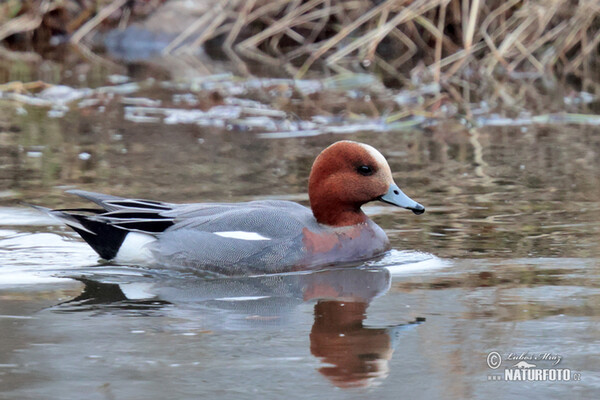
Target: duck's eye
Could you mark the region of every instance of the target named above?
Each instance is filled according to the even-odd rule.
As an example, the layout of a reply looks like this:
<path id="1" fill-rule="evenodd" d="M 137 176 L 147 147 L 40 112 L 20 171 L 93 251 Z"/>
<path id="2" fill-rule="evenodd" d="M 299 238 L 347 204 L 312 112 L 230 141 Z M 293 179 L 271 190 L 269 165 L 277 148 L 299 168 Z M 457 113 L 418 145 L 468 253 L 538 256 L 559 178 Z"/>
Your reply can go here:
<path id="1" fill-rule="evenodd" d="M 374 171 L 373 172 L 373 168 L 367 165 L 362 165 L 357 168 L 357 172 L 362 175 L 367 176 L 372 175 Z"/>

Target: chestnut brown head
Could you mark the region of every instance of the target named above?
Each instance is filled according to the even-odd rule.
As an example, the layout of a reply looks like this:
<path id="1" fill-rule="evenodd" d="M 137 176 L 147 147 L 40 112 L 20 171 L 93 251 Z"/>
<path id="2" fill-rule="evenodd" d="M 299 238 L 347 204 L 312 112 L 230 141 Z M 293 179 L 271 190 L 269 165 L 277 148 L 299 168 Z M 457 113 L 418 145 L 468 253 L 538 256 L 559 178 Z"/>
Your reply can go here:
<path id="1" fill-rule="evenodd" d="M 416 214 L 424 213 L 424 207 L 411 199 L 402 192 L 394 182 L 389 165 L 381 153 L 371 146 L 361 143 L 350 141 L 338 141 L 321 152 L 314 162 L 309 179 L 309 196 L 312 210 L 318 222 L 333 226 L 345 226 L 365 222 L 367 218 L 361 210 L 361 205 L 374 200 L 380 200 L 394 205 L 412 210 Z"/>

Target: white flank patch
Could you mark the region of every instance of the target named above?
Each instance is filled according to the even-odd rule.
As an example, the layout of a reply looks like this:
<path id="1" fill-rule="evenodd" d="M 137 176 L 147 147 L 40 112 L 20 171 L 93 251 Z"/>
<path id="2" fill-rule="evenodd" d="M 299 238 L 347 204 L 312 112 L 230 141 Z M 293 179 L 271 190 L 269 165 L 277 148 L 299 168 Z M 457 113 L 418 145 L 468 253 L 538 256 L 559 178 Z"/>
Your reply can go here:
<path id="1" fill-rule="evenodd" d="M 250 301 L 263 299 L 271 297 L 272 296 L 242 296 L 240 297 L 229 297 L 217 298 L 214 300 L 221 301 Z"/>
<path id="2" fill-rule="evenodd" d="M 240 231 L 224 231 L 222 232 L 212 232 L 215 234 L 222 237 L 229 238 L 254 241 L 261 240 L 271 240 L 271 239 L 263 236 L 258 233 L 254 232 Z"/>
<path id="3" fill-rule="evenodd" d="M 129 232 L 126 236 L 115 258 L 116 262 L 133 263 L 146 263 L 150 262 L 154 259 L 149 244 L 153 243 L 156 239 L 154 236 L 137 232 Z"/>

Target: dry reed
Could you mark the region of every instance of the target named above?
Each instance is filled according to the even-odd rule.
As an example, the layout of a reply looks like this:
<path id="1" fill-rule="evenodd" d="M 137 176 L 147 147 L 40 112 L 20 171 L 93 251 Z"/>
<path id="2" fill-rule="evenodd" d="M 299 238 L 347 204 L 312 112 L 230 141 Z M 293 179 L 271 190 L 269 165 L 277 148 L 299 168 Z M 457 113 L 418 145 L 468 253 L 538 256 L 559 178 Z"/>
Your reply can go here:
<path id="1" fill-rule="evenodd" d="M 464 83 L 477 81 L 484 77 L 499 79 L 545 78 L 551 76 L 576 79 L 584 89 L 595 91 L 600 80 L 600 2 L 595 0 L 431 0 L 262 0 L 214 0 L 214 12 L 200 17 L 197 23 L 184 30 L 163 52 L 176 55 L 193 52 L 210 41 L 219 44 L 232 59 L 250 61 L 279 68 L 299 79 L 315 72 L 363 72 L 367 70 L 382 76 L 386 82 L 399 83 L 433 81 L 458 88 L 451 96 L 465 97 Z M 117 9 L 136 3 L 119 0 L 96 1 L 94 13 L 82 6 L 86 1 L 31 0 L 28 7 L 16 12 L 17 2 L 10 0 L 0 7 L 0 40 L 22 32 L 33 32 L 41 27 L 47 14 L 70 3 L 71 22 L 68 26 L 71 42 L 85 41 L 85 36 L 98 29 L 100 22 Z"/>

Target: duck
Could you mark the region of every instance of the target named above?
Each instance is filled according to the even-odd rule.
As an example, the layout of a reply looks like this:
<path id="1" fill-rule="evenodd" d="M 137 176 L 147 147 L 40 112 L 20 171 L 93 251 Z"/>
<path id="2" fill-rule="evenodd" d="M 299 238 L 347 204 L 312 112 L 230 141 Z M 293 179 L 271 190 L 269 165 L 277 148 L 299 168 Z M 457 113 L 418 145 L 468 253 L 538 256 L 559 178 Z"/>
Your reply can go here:
<path id="1" fill-rule="evenodd" d="M 119 264 L 160 267 L 189 272 L 203 272 L 229 276 L 243 276 L 315 270 L 329 267 L 361 263 L 381 256 L 391 248 L 386 232 L 365 214 L 361 207 L 372 201 L 379 201 L 409 210 L 418 215 L 425 211 L 424 207 L 406 195 L 394 181 L 390 167 L 384 156 L 370 145 L 353 141 L 344 140 L 333 143 L 317 156 L 312 166 L 308 181 L 309 208 L 295 202 L 280 200 L 263 200 L 235 203 L 201 203 L 179 204 L 135 198 L 128 198 L 80 190 L 71 190 L 67 192 L 95 203 L 96 208 L 49 209 L 37 207 L 68 226 L 80 235 L 102 259 Z"/>

